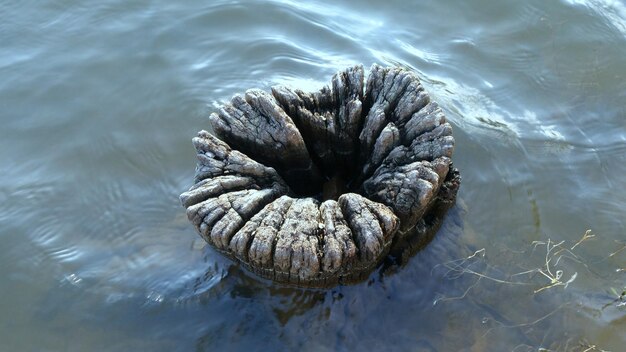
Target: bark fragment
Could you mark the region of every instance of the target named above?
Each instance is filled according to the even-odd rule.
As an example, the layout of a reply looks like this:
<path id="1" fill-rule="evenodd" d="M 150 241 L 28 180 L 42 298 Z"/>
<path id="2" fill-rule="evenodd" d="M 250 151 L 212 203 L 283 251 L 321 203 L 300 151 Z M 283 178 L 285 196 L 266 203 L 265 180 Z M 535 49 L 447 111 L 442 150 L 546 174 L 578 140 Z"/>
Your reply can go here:
<path id="1" fill-rule="evenodd" d="M 243 97 L 235 96 L 230 103 L 225 104 L 218 112 L 210 115 L 210 121 L 218 137 L 230 144 L 236 145 L 237 149 L 261 163 L 275 168 L 298 192 L 307 193 L 318 187 L 322 181 L 318 167 L 312 161 L 301 135 L 292 120 L 278 104 L 272 95 L 259 90 L 248 90 Z"/>
<path id="2" fill-rule="evenodd" d="M 306 141 L 314 159 L 318 161 L 326 176 L 331 177 L 337 173 L 345 173 L 355 165 L 355 158 L 358 148 L 358 135 L 362 120 L 363 80 L 363 67 L 359 65 L 349 68 L 334 75 L 331 80 L 331 85 L 323 87 L 319 92 L 307 93 L 300 90 L 280 86 L 272 87 L 272 93 L 285 111 L 290 115 Z"/>

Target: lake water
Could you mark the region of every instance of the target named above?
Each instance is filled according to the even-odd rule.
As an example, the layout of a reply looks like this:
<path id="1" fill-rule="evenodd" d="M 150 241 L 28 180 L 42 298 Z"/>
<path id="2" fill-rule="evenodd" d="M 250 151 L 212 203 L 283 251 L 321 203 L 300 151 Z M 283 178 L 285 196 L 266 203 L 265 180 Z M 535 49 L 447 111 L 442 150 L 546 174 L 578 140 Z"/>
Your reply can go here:
<path id="1" fill-rule="evenodd" d="M 618 297 L 626 285 L 626 100 L 626 4 L 621 0 L 429 1 L 298 2 L 294 1 L 27 1 L 0 1 L 0 314 L 0 351 L 197 351 L 256 350 L 349 351 L 358 350 L 447 351 L 625 350 L 626 309 Z M 453 125 L 457 142 L 453 161 L 464 176 L 458 200 L 434 241 L 403 267 L 374 272 L 366 283 L 323 290 L 297 289 L 258 279 L 207 247 L 188 222 L 177 196 L 192 184 L 196 156 L 190 140 L 198 130 L 208 128 L 208 115 L 217 103 L 249 88 L 286 84 L 308 89 L 319 88 L 336 71 L 360 62 L 368 67 L 374 63 L 412 67 Z M 596 236 L 576 245 L 586 231 Z"/>

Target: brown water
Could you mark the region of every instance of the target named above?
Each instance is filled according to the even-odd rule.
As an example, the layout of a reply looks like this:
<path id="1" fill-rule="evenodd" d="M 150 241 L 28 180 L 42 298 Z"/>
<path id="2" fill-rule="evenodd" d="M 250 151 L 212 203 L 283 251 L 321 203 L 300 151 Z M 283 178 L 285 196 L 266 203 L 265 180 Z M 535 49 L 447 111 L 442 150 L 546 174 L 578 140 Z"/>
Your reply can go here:
<path id="1" fill-rule="evenodd" d="M 626 191 L 626 4 L 619 0 L 449 1 L 322 2 L 268 1 L 115 1 L 92 3 L 69 1 L 0 1 L 0 239 L 0 351 L 179 351 L 266 350 L 533 351 L 543 348 L 563 351 L 592 349 L 626 351 L 626 307 L 615 300 L 626 284 L 625 225 Z M 190 138 L 208 126 L 207 116 L 215 103 L 251 87 L 291 84 L 307 89 L 321 86 L 335 71 L 356 63 L 375 63 L 411 66 L 454 125 L 457 142 L 454 161 L 464 176 L 458 201 L 435 240 L 404 267 L 374 273 L 366 283 L 327 290 L 300 290 L 257 279 L 204 245 L 187 220 L 177 197 L 192 184 L 195 160 Z M 569 251 L 588 229 L 596 236 Z M 546 241 L 565 242 L 546 255 Z"/>

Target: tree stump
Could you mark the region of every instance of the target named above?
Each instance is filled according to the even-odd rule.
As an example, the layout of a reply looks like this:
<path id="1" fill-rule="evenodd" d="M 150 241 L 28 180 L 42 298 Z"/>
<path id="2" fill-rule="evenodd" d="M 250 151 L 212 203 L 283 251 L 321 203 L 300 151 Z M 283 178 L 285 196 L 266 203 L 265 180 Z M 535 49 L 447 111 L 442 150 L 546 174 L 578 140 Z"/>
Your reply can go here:
<path id="1" fill-rule="evenodd" d="M 259 90 L 248 90 L 243 97 L 238 95 L 210 116 L 213 134 L 202 130 L 193 140 L 198 160 L 194 186 L 180 196 L 188 217 L 202 238 L 219 251 L 238 261 L 251 271 L 265 278 L 300 286 L 319 287 L 363 280 L 389 255 L 404 261 L 429 242 L 440 226 L 445 213 L 455 202 L 461 176 L 450 160 L 455 146 L 451 128 L 439 106 L 432 101 L 413 72 L 403 68 L 373 65 L 365 84 L 363 66 L 351 67 L 334 75 L 330 85 L 311 93 L 286 87 L 273 87 L 270 93 Z"/>

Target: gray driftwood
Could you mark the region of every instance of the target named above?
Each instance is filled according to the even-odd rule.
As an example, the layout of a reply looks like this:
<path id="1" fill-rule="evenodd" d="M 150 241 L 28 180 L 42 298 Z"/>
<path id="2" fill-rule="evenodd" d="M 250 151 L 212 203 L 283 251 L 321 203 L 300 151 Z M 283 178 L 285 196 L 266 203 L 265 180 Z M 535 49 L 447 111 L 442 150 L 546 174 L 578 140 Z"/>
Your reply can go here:
<path id="1" fill-rule="evenodd" d="M 180 197 L 189 218 L 201 236 L 216 249 L 237 260 L 255 274 L 278 281 L 303 286 L 325 286 L 363 279 L 390 254 L 404 260 L 430 240 L 438 228 L 447 209 L 454 204 L 460 181 L 459 172 L 452 167 L 451 157 L 454 147 L 452 129 L 438 105 L 432 101 L 412 71 L 401 68 L 384 68 L 374 64 L 365 83 L 363 66 L 351 67 L 334 75 L 330 85 L 311 93 L 286 87 L 273 87 L 271 93 L 251 89 L 242 96 L 236 96 L 210 117 L 213 133 L 201 131 L 193 141 L 198 157 L 195 185 Z"/>

